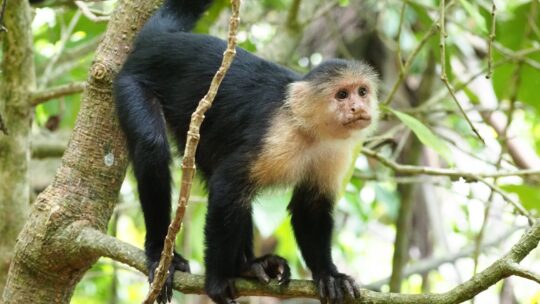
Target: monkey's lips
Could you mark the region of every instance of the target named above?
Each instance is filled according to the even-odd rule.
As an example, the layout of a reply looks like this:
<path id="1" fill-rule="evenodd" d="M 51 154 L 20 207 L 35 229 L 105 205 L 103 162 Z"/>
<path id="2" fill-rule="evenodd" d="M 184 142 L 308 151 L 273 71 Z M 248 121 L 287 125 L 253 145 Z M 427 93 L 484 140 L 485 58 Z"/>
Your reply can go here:
<path id="1" fill-rule="evenodd" d="M 360 116 L 354 117 L 346 121 L 343 125 L 348 128 L 359 129 L 364 128 L 370 125 L 371 121 L 371 116 L 365 115 Z"/>

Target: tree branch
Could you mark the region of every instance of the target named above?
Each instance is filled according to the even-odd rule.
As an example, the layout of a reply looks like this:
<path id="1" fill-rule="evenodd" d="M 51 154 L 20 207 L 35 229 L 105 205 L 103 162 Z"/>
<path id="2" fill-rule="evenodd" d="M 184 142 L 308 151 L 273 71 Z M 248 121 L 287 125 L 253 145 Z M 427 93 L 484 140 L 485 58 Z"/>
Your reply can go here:
<path id="1" fill-rule="evenodd" d="M 376 152 L 366 148 L 362 148 L 361 152 L 366 155 L 376 159 L 386 166 L 390 168 L 397 173 L 415 175 L 426 174 L 424 175 L 445 176 L 455 179 L 463 178 L 468 182 L 473 182 L 477 181 L 483 183 L 499 194 L 516 209 L 518 213 L 526 217 L 531 225 L 534 223 L 535 219 L 520 203 L 513 200 L 501 189 L 494 184 L 486 180 L 485 178 L 493 177 L 514 176 L 519 176 L 536 175 L 540 174 L 540 170 L 521 170 L 512 172 L 506 172 L 502 171 L 491 173 L 485 173 L 479 172 L 475 173 L 441 168 L 422 167 L 418 166 L 404 165 L 399 164 L 387 158 Z"/>
<path id="2" fill-rule="evenodd" d="M 58 98 L 64 96 L 80 93 L 85 89 L 86 83 L 83 81 L 79 82 L 76 82 L 62 85 L 38 91 L 32 94 L 32 98 L 31 103 L 34 106 L 43 103 L 52 99 Z"/>
<path id="3" fill-rule="evenodd" d="M 435 176 L 446 176 L 452 179 L 457 179 L 462 178 L 469 182 L 476 181 L 480 178 L 489 178 L 513 176 L 518 176 L 523 177 L 540 175 L 540 169 L 531 169 L 511 171 L 501 171 L 489 173 L 483 172 L 474 172 L 455 170 L 443 168 L 438 168 L 417 166 L 405 165 L 399 164 L 383 156 L 379 153 L 366 148 L 362 148 L 361 152 L 366 155 L 377 160 L 394 171 L 411 175 L 422 175 L 420 174 Z"/>
<path id="4" fill-rule="evenodd" d="M 498 260 L 484 270 L 462 284 L 447 292 L 438 294 L 401 294 L 376 292 L 361 288 L 361 297 L 349 303 L 410 304 L 438 303 L 442 304 L 459 303 L 470 299 L 506 277 L 513 275 L 519 275 L 536 281 L 537 275 L 515 266 L 537 246 L 540 240 L 540 221 L 537 221 L 531 228 L 526 231 L 520 239 L 503 258 Z M 97 255 L 107 257 L 126 264 L 146 274 L 145 253 L 133 246 L 92 228 L 83 227 L 75 241 L 81 250 Z M 274 280 L 268 285 L 243 279 L 236 279 L 234 285 L 240 296 L 270 296 L 280 298 L 300 297 L 305 298 L 318 298 L 318 293 L 313 282 L 304 280 L 292 280 L 288 286 L 281 286 Z M 174 288 L 186 294 L 204 294 L 204 276 L 177 272 L 174 277 Z"/>
<path id="5" fill-rule="evenodd" d="M 507 266 L 512 273 L 514 275 L 525 278 L 531 280 L 540 284 L 540 275 L 528 270 L 524 269 L 516 263 L 508 263 L 508 265 Z"/>

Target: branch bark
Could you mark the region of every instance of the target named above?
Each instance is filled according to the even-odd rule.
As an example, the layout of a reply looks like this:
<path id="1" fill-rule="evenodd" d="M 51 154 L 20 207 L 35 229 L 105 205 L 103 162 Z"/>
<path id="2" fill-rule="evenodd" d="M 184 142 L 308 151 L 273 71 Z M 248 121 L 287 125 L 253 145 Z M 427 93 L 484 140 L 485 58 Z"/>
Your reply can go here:
<path id="1" fill-rule="evenodd" d="M 467 281 L 447 292 L 438 294 L 401 294 L 376 292 L 361 288 L 361 297 L 351 303 L 406 304 L 429 304 L 436 303 L 441 304 L 460 303 L 473 297 L 503 279 L 516 273 L 528 273 L 515 266 L 539 245 L 540 237 L 540 221 L 537 221 L 532 227 L 528 229 L 506 255 Z M 126 264 L 146 274 L 145 256 L 143 251 L 94 229 L 87 227 L 79 231 L 75 243 L 80 249 L 86 252 L 90 252 L 94 255 L 107 257 Z M 270 296 L 280 298 L 318 298 L 318 293 L 313 281 L 293 280 L 287 287 L 281 286 L 274 280 L 267 286 L 255 281 L 239 279 L 235 281 L 235 287 L 240 296 Z M 204 294 L 204 276 L 177 272 L 174 279 L 174 288 L 186 294 Z"/>

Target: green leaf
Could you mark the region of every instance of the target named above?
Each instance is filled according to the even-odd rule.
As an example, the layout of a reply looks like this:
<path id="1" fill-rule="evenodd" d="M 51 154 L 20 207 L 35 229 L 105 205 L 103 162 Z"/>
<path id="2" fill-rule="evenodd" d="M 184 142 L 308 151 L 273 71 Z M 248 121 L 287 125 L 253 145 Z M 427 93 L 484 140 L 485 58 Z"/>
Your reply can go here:
<path id="1" fill-rule="evenodd" d="M 349 6 L 350 2 L 349 0 L 339 0 L 339 4 L 342 8 L 343 7 Z"/>
<path id="2" fill-rule="evenodd" d="M 513 95 L 517 71 L 520 79 L 520 84 L 517 90 L 517 100 L 527 104 L 535 108 L 538 113 L 540 113 L 540 102 L 538 102 L 538 87 L 540 87 L 540 70 L 525 64 L 518 70 L 515 62 L 509 62 L 494 69 L 493 78 L 493 83 L 496 94 L 499 100 L 509 99 Z M 533 33 L 526 38 L 524 34 L 531 25 L 529 22 L 529 18 L 531 10 L 531 1 L 512 8 L 505 12 L 504 17 L 497 18 L 496 31 L 496 42 L 513 51 L 534 47 L 538 44 L 538 40 Z M 493 53 L 493 63 L 507 57 L 507 56 L 495 49 Z M 527 58 L 536 61 L 540 61 L 540 51 L 527 55 Z M 540 27 L 540 18 L 536 18 L 535 23 L 535 27 Z"/>
<path id="3" fill-rule="evenodd" d="M 524 208 L 528 210 L 535 210 L 540 211 L 540 188 L 524 184 L 520 185 L 514 184 L 509 184 L 507 185 L 502 185 L 501 187 L 503 190 L 517 194 Z"/>
<path id="4" fill-rule="evenodd" d="M 446 143 L 435 135 L 430 129 L 415 118 L 405 113 L 397 111 L 398 110 L 388 109 L 393 113 L 408 127 L 411 129 L 423 144 L 431 148 L 435 151 L 446 160 L 450 164 L 454 164 L 451 152 L 449 148 Z"/>

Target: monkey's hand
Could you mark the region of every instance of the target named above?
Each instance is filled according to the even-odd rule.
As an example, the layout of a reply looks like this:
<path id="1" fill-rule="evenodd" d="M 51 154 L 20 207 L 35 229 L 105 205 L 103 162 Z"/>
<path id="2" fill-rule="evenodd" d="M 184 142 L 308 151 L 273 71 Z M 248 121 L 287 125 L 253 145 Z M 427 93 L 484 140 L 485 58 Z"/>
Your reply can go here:
<path id="1" fill-rule="evenodd" d="M 277 279 L 280 285 L 287 284 L 290 280 L 290 268 L 286 260 L 280 256 L 268 254 L 261 257 L 255 259 L 245 264 L 241 273 L 241 277 L 252 278 L 256 278 L 263 283 L 269 283 L 270 279 Z"/>
<path id="2" fill-rule="evenodd" d="M 360 297 L 360 292 L 358 284 L 356 283 L 354 279 L 347 275 L 336 271 L 337 272 L 328 272 L 314 275 L 314 281 L 318 288 L 320 300 L 324 304 L 328 303 L 332 304 L 337 303 L 344 303 L 346 297 L 353 299 Z"/>
<path id="3" fill-rule="evenodd" d="M 156 299 L 158 303 L 163 304 L 171 302 L 172 298 L 173 290 L 173 277 L 176 270 L 184 272 L 190 273 L 190 269 L 188 261 L 179 254 L 175 253 L 168 270 L 167 278 L 162 289 L 160 294 Z M 153 283 L 156 268 L 159 266 L 159 261 L 160 257 L 158 255 L 157 259 L 149 259 L 148 263 L 149 279 L 149 283 Z"/>

